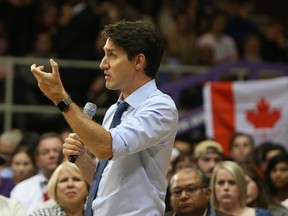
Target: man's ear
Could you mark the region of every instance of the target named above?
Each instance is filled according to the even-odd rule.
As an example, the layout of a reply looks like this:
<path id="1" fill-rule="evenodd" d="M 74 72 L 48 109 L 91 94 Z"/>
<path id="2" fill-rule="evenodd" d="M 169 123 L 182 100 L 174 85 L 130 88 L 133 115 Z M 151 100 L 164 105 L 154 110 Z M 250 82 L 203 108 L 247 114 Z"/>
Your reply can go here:
<path id="1" fill-rule="evenodd" d="M 138 54 L 134 59 L 134 65 L 136 70 L 140 70 L 140 69 L 145 67 L 145 56 L 142 54 Z"/>
<path id="2" fill-rule="evenodd" d="M 211 191 L 210 187 L 209 187 L 205 189 L 205 193 L 209 201 L 211 195 Z"/>

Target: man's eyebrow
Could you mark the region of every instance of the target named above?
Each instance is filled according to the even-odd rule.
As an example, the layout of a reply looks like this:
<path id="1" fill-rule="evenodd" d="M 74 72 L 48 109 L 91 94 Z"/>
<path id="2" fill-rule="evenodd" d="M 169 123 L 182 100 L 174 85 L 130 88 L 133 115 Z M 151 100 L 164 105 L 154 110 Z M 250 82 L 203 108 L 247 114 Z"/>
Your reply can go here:
<path id="1" fill-rule="evenodd" d="M 107 52 L 115 52 L 115 49 L 111 48 L 107 48 L 103 47 L 103 50 Z"/>

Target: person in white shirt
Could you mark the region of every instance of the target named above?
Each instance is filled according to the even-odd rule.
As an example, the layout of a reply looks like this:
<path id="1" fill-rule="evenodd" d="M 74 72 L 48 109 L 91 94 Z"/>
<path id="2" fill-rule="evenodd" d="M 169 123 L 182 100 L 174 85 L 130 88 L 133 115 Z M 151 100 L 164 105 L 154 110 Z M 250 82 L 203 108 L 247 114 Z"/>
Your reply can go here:
<path id="1" fill-rule="evenodd" d="M 18 201 L 22 205 L 26 212 L 28 214 L 42 205 L 43 202 L 49 199 L 49 196 L 47 192 L 47 185 L 48 181 L 60 162 L 63 141 L 59 134 L 52 132 L 48 132 L 41 135 L 39 140 L 35 155 L 35 160 L 39 170 L 39 173 L 21 182 L 14 187 L 10 194 L 11 199 Z"/>

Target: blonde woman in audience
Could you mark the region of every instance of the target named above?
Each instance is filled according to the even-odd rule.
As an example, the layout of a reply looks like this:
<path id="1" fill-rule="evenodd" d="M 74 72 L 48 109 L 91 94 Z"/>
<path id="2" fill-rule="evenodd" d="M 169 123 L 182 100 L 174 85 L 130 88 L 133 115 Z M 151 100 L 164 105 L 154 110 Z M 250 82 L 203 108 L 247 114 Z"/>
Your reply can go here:
<path id="1" fill-rule="evenodd" d="M 83 216 L 84 214 L 84 207 L 89 190 L 89 186 L 84 179 L 79 169 L 75 164 L 66 161 L 59 165 L 56 169 L 50 179 L 48 183 L 48 189 L 50 197 L 56 202 L 44 206 L 34 211 L 30 216 Z"/>
<path id="2" fill-rule="evenodd" d="M 255 208 L 247 207 L 246 202 L 247 190 L 246 185 L 247 185 L 244 172 L 240 166 L 236 163 L 232 161 L 225 161 L 218 164 L 214 169 L 211 179 L 211 188 L 212 192 L 211 201 L 212 207 L 221 211 L 237 216 L 271 216 L 271 213 L 269 211 L 259 208 Z"/>

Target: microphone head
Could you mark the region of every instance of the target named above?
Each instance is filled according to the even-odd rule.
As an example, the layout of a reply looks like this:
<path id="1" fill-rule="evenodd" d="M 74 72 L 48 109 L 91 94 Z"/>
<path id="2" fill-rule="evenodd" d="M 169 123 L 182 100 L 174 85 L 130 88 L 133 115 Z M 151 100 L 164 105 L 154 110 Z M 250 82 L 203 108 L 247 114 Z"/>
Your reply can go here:
<path id="1" fill-rule="evenodd" d="M 83 109 L 83 113 L 88 117 L 92 119 L 93 117 L 96 113 L 97 108 L 96 104 L 89 102 L 87 102 L 84 107 Z"/>

